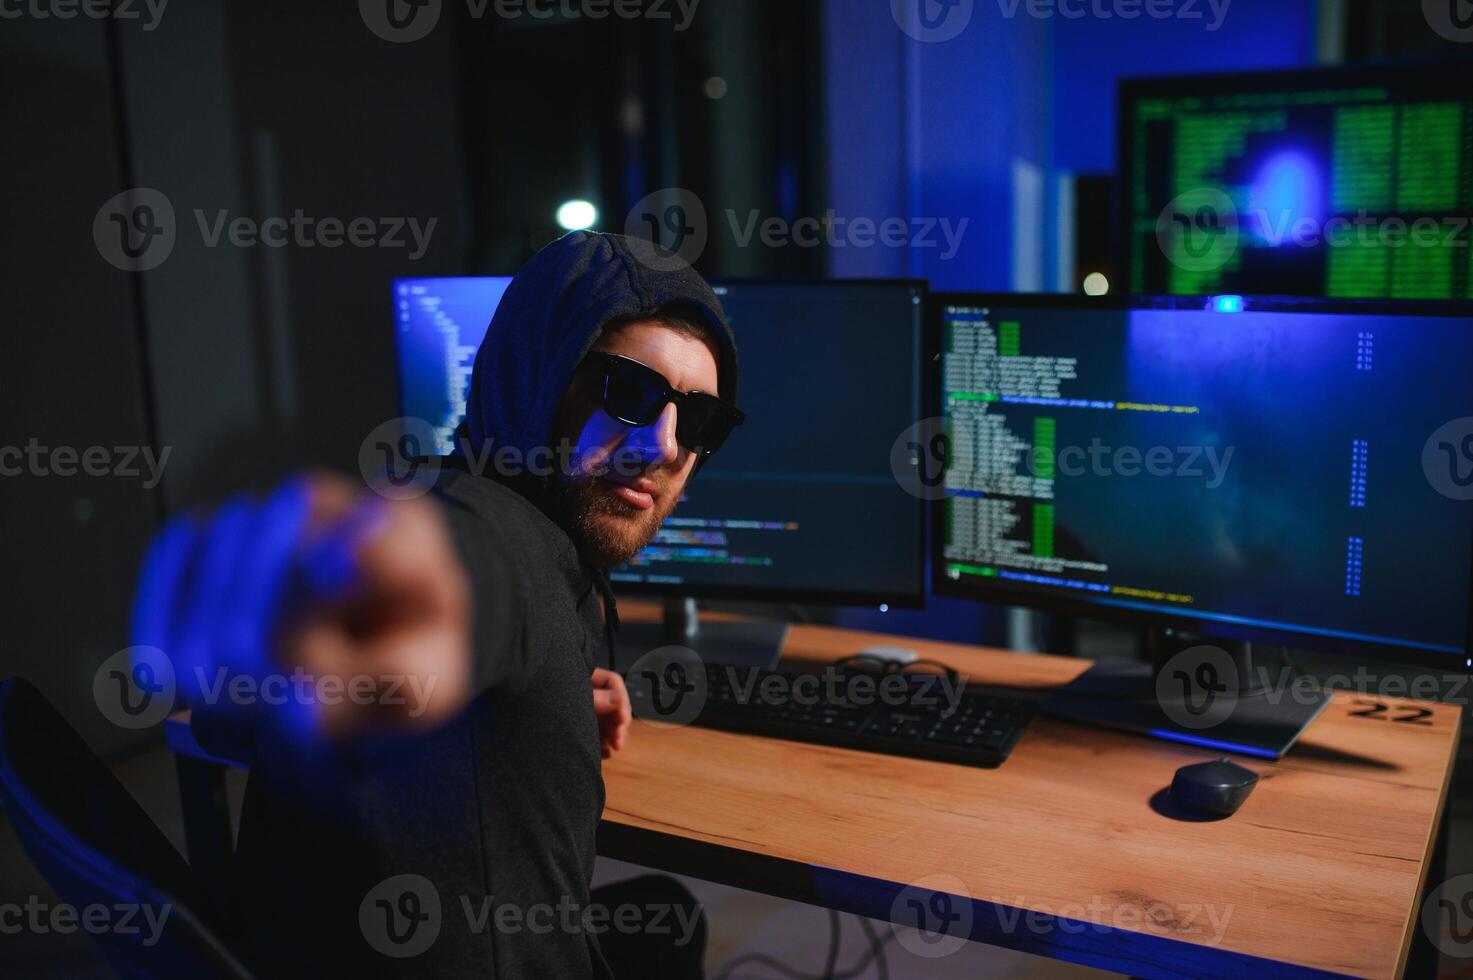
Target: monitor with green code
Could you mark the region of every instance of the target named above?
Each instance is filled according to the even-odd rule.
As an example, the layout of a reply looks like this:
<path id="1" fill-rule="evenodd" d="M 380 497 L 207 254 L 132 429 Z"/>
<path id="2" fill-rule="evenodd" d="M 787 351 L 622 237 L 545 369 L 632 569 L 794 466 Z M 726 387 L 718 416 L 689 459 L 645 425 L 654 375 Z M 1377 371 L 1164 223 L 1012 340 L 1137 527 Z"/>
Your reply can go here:
<path id="1" fill-rule="evenodd" d="M 1473 61 L 1462 62 L 1127 80 L 1120 87 L 1120 274 L 1133 294 L 1201 295 L 1226 293 L 1359 298 L 1473 299 Z"/>

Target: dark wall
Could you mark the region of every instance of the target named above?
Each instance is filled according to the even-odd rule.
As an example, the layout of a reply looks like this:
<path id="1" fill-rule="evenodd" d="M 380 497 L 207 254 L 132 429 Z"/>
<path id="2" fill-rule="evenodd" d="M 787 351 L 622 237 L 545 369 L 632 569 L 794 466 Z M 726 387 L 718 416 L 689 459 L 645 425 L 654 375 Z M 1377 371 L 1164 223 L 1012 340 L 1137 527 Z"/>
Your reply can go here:
<path id="1" fill-rule="evenodd" d="M 373 426 L 397 415 L 389 283 L 394 276 L 462 271 L 466 259 L 465 204 L 454 59 L 448 29 L 407 44 L 390 43 L 369 32 L 354 5 L 295 4 L 274 0 L 243 5 L 208 0 L 175 10 L 156 32 L 129 31 L 122 57 L 138 181 L 169 193 L 179 221 L 179 238 L 167 262 L 144 275 L 150 344 L 159 391 L 161 438 L 179 447 L 168 485 L 171 507 L 213 498 L 242 485 L 261 485 L 305 462 L 356 470 L 358 445 Z M 199 222 L 212 230 L 224 211 L 228 219 L 302 215 L 320 230 L 325 222 L 372 221 L 374 245 L 328 245 L 308 232 L 285 247 L 211 245 Z M 413 218 L 429 233 L 420 257 L 408 228 L 392 236 L 394 222 Z"/>
<path id="2" fill-rule="evenodd" d="M 140 477 L 126 474 L 125 456 L 151 445 L 133 278 L 103 261 L 93 243 L 92 226 L 98 208 L 122 187 L 124 163 L 118 152 L 107 31 L 100 21 L 6 21 L 0 40 L 0 131 L 5 134 L 5 179 L 0 184 L 0 212 L 7 222 L 0 249 L 5 301 L 0 346 L 5 379 L 0 384 L 0 447 L 48 449 L 33 465 L 8 454 L 0 462 L 0 518 L 5 558 L 3 585 L 4 646 L 0 648 L 0 673 L 30 676 L 99 746 L 121 745 L 125 734 L 102 721 L 91 701 L 92 672 L 122 644 L 129 585 L 140 550 L 154 526 L 155 500 Z M 90 447 L 102 447 L 108 456 L 107 475 L 87 476 L 67 453 L 84 454 Z M 78 475 L 64 476 L 53 471 L 75 469 Z M 92 470 L 102 469 L 94 452 Z"/>
<path id="3" fill-rule="evenodd" d="M 553 218 L 559 202 L 582 197 L 598 206 L 600 231 L 624 232 L 631 210 L 648 194 L 671 187 L 687 190 L 703 202 L 709 233 L 705 247 L 691 260 L 706 275 L 818 275 L 826 271 L 825 256 L 811 248 L 767 248 L 731 234 L 729 215 L 795 218 L 820 211 L 827 149 L 823 135 L 821 5 L 817 0 L 700 0 L 688 22 L 673 15 L 676 4 L 650 3 L 651 18 L 473 18 L 460 6 L 454 20 L 464 93 L 463 135 L 474 220 L 473 271 L 486 274 L 512 273 L 538 248 L 562 233 Z"/>

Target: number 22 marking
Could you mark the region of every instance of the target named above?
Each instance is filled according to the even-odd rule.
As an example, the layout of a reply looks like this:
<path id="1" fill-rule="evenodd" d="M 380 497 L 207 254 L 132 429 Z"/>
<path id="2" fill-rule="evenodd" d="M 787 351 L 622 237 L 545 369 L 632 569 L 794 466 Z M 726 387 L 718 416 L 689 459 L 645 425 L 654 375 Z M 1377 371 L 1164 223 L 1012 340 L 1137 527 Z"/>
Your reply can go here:
<path id="1" fill-rule="evenodd" d="M 1433 722 L 1429 720 L 1433 713 L 1430 709 L 1406 706 L 1398 706 L 1396 710 L 1404 713 L 1399 715 L 1388 715 L 1391 707 L 1385 703 L 1356 699 L 1352 702 L 1362 710 L 1353 710 L 1349 713 L 1353 717 L 1363 717 L 1379 720 L 1388 720 L 1393 722 L 1432 726 Z"/>

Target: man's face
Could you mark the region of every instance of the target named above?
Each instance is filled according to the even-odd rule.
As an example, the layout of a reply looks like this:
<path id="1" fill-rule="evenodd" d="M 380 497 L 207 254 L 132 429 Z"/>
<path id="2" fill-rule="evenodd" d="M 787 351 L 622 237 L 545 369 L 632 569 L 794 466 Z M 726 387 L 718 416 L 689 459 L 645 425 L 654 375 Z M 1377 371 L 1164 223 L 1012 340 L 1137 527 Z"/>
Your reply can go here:
<path id="1" fill-rule="evenodd" d="M 596 373 L 583 368 L 576 375 L 560 405 L 554 425 L 553 440 L 568 439 L 574 444 L 571 475 L 562 476 L 553 496 L 556 515 L 588 557 L 597 567 L 608 568 L 630 559 L 649 542 L 678 501 L 695 464 L 696 455 L 676 442 L 676 405 L 667 403 L 653 425 L 634 427 L 622 423 L 604 411 Z M 719 395 L 717 355 L 707 339 L 653 321 L 636 321 L 605 330 L 592 349 L 632 358 L 658 371 L 678 392 L 699 391 Z"/>

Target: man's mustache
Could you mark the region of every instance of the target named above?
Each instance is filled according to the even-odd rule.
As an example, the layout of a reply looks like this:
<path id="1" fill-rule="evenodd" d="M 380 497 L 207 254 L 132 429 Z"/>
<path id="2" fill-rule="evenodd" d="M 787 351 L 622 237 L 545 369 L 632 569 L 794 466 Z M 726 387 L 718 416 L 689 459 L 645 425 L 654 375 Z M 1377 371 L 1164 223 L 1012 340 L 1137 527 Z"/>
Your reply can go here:
<path id="1" fill-rule="evenodd" d="M 660 485 L 662 490 L 668 485 L 668 477 L 662 478 L 662 466 L 647 461 L 643 454 L 630 452 L 622 453 L 616 450 L 612 453 L 575 457 L 572 475 L 576 478 L 612 478 L 629 482 L 644 478 Z"/>

